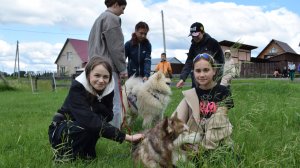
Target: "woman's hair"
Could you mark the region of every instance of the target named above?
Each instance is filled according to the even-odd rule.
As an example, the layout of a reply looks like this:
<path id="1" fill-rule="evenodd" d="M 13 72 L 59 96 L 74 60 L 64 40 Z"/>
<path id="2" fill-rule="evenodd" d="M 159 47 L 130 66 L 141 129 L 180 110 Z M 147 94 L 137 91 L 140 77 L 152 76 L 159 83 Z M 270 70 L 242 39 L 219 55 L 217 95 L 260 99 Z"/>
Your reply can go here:
<path id="1" fill-rule="evenodd" d="M 107 7 L 111 7 L 112 6 L 116 3 L 120 6 L 125 5 L 126 7 L 127 3 L 126 0 L 105 0 L 105 4 Z"/>
<path id="2" fill-rule="evenodd" d="M 112 79 L 112 67 L 109 60 L 104 58 L 105 57 L 95 56 L 93 57 L 92 57 L 86 65 L 85 67 L 85 71 L 87 79 L 91 72 L 97 65 L 101 65 L 106 68 L 106 69 L 109 73 L 110 74 L 109 81 L 109 83 Z"/>
<path id="3" fill-rule="evenodd" d="M 142 21 L 141 21 L 137 23 L 135 27 L 135 31 L 138 31 L 140 29 L 146 29 L 148 33 L 149 29 L 149 27 L 147 23 Z M 137 45 L 138 43 L 137 37 L 135 33 L 136 32 L 132 33 L 132 37 L 131 39 L 132 45 Z M 144 42 L 148 42 L 148 38 L 147 40 L 146 38 Z"/>
<path id="4" fill-rule="evenodd" d="M 135 31 L 137 31 L 139 29 L 147 29 L 145 30 L 149 31 L 149 27 L 147 23 L 142 21 L 141 21 L 137 23 L 135 27 Z"/>
<path id="5" fill-rule="evenodd" d="M 209 62 L 213 68 L 217 67 L 217 66 L 213 57 L 209 54 L 205 53 L 200 53 L 202 54 L 198 54 L 193 60 L 193 67 L 194 69 L 194 64 L 202 59 L 203 59 Z"/>

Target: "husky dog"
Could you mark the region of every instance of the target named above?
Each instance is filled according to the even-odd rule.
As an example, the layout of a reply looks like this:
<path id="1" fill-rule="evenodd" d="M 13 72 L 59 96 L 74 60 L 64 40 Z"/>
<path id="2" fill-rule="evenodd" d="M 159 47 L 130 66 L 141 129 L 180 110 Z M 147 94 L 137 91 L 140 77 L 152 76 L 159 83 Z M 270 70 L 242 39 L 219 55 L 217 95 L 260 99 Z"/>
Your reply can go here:
<path id="1" fill-rule="evenodd" d="M 188 131 L 188 126 L 184 122 L 177 118 L 176 114 L 171 118 L 166 118 L 158 123 L 155 127 L 145 132 L 145 137 L 136 147 L 133 152 L 133 157 L 136 165 L 142 164 L 145 167 L 152 168 L 156 168 L 161 167 L 168 168 L 173 167 L 172 161 L 173 141 L 182 133 Z"/>
<path id="2" fill-rule="evenodd" d="M 125 109 L 126 114 L 125 115 L 127 123 L 130 124 L 134 121 L 137 116 L 141 116 L 143 119 L 143 128 L 149 128 L 159 121 L 163 119 L 163 114 L 169 102 L 170 97 L 171 93 L 171 90 L 168 84 L 169 80 L 165 77 L 163 73 L 159 71 L 150 76 L 147 81 L 143 82 L 141 78 L 132 77 L 127 80 L 123 86 L 123 92 L 122 92 Z"/>

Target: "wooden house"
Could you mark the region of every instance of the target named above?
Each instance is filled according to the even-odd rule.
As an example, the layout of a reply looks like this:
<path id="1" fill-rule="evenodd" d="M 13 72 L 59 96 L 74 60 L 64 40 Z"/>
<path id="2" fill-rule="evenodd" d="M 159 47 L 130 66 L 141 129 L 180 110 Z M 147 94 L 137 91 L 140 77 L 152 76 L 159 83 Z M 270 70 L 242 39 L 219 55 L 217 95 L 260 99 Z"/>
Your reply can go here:
<path id="1" fill-rule="evenodd" d="M 57 75 L 60 76 L 71 76 L 77 72 L 75 71 L 82 69 L 86 64 L 88 60 L 88 42 L 84 40 L 81 40 L 68 38 L 65 42 L 63 47 L 60 52 L 55 62 L 57 66 Z"/>
<path id="2" fill-rule="evenodd" d="M 272 76 L 275 69 L 279 69 L 282 73 L 284 67 L 287 68 L 290 62 L 294 62 L 296 66 L 298 66 L 300 62 L 300 55 L 295 52 L 287 43 L 272 39 L 267 45 L 258 55 L 256 58 L 252 58 L 251 61 L 252 64 L 246 64 L 242 66 L 242 76 L 246 77 L 253 76 L 267 77 Z"/>

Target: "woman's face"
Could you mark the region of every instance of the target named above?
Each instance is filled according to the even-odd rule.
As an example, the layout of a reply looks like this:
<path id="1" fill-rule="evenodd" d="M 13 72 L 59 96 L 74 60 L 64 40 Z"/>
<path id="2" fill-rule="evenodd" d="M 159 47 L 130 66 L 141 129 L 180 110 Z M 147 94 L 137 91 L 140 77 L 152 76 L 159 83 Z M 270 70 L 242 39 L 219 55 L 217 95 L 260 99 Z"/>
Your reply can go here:
<path id="1" fill-rule="evenodd" d="M 139 42 L 141 42 L 145 40 L 147 36 L 148 30 L 143 28 L 139 28 L 136 32 L 135 30 L 135 33 Z"/>
<path id="2" fill-rule="evenodd" d="M 216 73 L 216 71 L 207 60 L 203 59 L 201 59 L 195 63 L 194 66 L 194 76 L 196 81 L 199 85 L 202 88 L 210 88 L 211 84 L 214 84 L 213 78 Z"/>
<path id="3" fill-rule="evenodd" d="M 104 66 L 100 64 L 100 65 L 95 66 L 94 68 L 89 75 L 89 80 L 90 84 L 96 91 L 100 91 L 105 89 L 109 82 L 110 76 L 110 74 Z"/>
<path id="4" fill-rule="evenodd" d="M 121 5 L 121 6 L 117 4 L 119 3 L 116 2 L 113 7 L 113 13 L 117 15 L 118 16 L 122 15 L 123 13 L 124 15 L 124 11 L 126 7 L 126 5 Z"/>

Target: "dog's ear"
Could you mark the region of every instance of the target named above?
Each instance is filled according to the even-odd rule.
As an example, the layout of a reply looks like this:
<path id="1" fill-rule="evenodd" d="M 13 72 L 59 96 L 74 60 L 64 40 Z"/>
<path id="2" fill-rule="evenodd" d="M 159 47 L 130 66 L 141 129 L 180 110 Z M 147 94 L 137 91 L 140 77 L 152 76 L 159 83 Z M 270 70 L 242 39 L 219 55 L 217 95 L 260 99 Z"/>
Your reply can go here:
<path id="1" fill-rule="evenodd" d="M 173 118 L 168 119 L 168 120 L 167 124 L 168 122 L 166 129 L 164 130 L 166 130 L 168 134 L 172 134 L 174 131 L 174 129 L 173 128 L 175 123 L 173 122 L 175 122 Z"/>
<path id="2" fill-rule="evenodd" d="M 163 72 L 159 71 L 155 73 L 157 73 L 156 77 L 158 81 L 160 79 L 161 79 L 163 74 L 161 73 Z"/>
<path id="3" fill-rule="evenodd" d="M 168 118 L 166 116 L 163 121 L 162 129 L 163 128 L 165 131 L 167 129 L 168 125 Z"/>
<path id="4" fill-rule="evenodd" d="M 172 115 L 172 119 L 178 119 L 178 113 L 176 112 Z"/>

